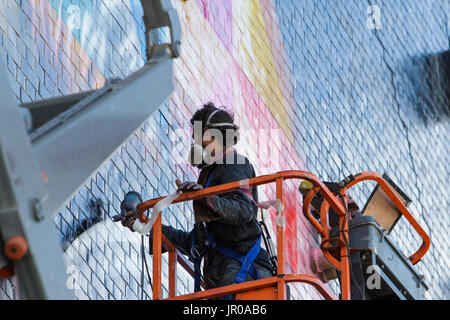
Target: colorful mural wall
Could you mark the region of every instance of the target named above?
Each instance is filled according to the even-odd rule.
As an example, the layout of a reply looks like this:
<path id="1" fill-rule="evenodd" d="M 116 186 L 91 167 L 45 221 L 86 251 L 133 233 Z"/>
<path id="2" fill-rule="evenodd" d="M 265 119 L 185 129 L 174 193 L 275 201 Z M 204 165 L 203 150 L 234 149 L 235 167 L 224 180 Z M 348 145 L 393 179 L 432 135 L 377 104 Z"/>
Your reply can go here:
<path id="1" fill-rule="evenodd" d="M 211 101 L 232 111 L 244 137 L 236 149 L 249 158 L 259 175 L 292 169 L 308 170 L 327 181 L 337 181 L 351 173 L 366 171 L 388 172 L 413 200 L 413 213 L 432 236 L 433 245 L 420 267 L 433 286 L 426 297 L 437 299 L 448 298 L 450 282 L 447 266 L 450 261 L 443 231 L 448 227 L 448 216 L 438 203 L 446 197 L 445 182 L 450 170 L 448 158 L 449 145 L 445 135 L 449 128 L 448 118 L 441 116 L 446 100 L 436 106 L 424 99 L 430 92 L 426 67 L 420 57 L 448 49 L 448 31 L 443 13 L 448 6 L 445 1 L 370 1 L 348 0 L 342 5 L 333 1 L 235 0 L 172 0 L 182 23 L 182 56 L 175 61 L 174 93 L 122 147 L 67 204 L 54 221 L 66 255 L 68 285 L 79 299 L 150 299 L 152 292 L 147 278 L 141 287 L 141 263 L 140 238 L 111 221 L 124 194 L 131 189 L 139 191 L 148 199 L 175 191 L 175 179 L 195 180 L 198 172 L 173 155 L 174 147 L 186 151 L 190 142 L 176 139 L 180 128 L 190 132 L 189 121 L 192 114 L 205 103 Z M 17 0 L 0 2 L 1 62 L 9 74 L 18 102 L 22 103 L 102 87 L 107 79 L 126 77 L 143 65 L 145 48 L 142 9 L 138 0 Z M 289 272 L 312 274 L 311 259 L 313 248 L 318 248 L 318 237 L 301 213 L 302 200 L 295 183 L 288 181 L 286 192 L 287 259 Z M 163 222 L 188 231 L 193 226 L 192 208 L 188 203 L 175 206 L 163 216 Z M 401 221 L 394 236 L 406 254 L 417 246 L 415 234 Z M 293 298 L 318 299 L 319 295 L 305 284 L 291 287 Z M 179 294 L 193 292 L 193 280 L 180 270 L 178 285 Z M 373 186 L 358 188 L 352 195 L 362 207 Z M 14 285 L 4 280 L 0 287 L 0 297 L 15 298 Z M 260 200 L 275 199 L 274 186 L 259 187 Z M 330 281 L 331 290 L 338 292 L 338 282 Z M 273 232 L 275 213 L 271 212 L 270 226 Z M 376 17 L 371 10 L 375 4 L 380 10 Z M 167 256 L 163 266 L 167 278 Z"/>

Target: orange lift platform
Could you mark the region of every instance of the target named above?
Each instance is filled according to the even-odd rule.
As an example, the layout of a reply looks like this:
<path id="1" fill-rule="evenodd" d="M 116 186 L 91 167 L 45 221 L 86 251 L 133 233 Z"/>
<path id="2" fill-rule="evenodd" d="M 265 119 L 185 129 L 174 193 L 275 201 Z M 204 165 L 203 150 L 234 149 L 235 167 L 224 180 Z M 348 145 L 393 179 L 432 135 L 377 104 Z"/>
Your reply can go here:
<path id="1" fill-rule="evenodd" d="M 238 181 L 181 194 L 173 203 L 188 201 L 241 189 L 272 183 L 276 183 L 276 200 L 284 204 L 284 195 L 283 184 L 285 180 L 296 179 L 310 181 L 312 187 L 303 200 L 303 213 L 321 236 L 320 248 L 325 258 L 339 271 L 341 287 L 340 300 L 350 300 L 350 252 L 363 251 L 372 255 L 370 261 L 381 265 L 380 273 L 383 278 L 383 284 L 400 299 L 423 299 L 424 291 L 428 289 L 424 277 L 418 274 L 413 267 L 426 253 L 430 245 L 430 238 L 405 206 L 395 189 L 380 174 L 373 172 L 365 172 L 349 176 L 339 183 L 340 190 L 333 192 L 318 177 L 305 171 L 291 170 L 260 176 L 246 180 Z M 193 270 L 188 261 L 161 232 L 161 214 L 152 226 L 153 238 L 153 299 L 162 299 L 161 266 L 162 244 L 167 249 L 169 262 L 168 283 L 168 299 L 192 300 L 201 299 L 210 299 L 233 294 L 237 300 L 287 300 L 286 283 L 305 283 L 313 286 L 326 300 L 334 300 L 338 299 L 320 279 L 312 275 L 304 274 L 286 274 L 286 243 L 285 228 L 283 224 L 276 225 L 277 275 L 269 278 L 250 281 L 178 296 L 176 294 L 177 266 L 178 262 L 193 277 Z M 352 225 L 347 208 L 348 199 L 347 190 L 362 181 L 375 181 L 407 221 L 423 240 L 419 249 L 408 257 L 403 256 L 389 238 L 386 231 L 373 222 L 354 225 L 356 235 L 363 224 L 366 233 L 364 245 L 366 248 L 353 248 L 358 239 L 353 239 L 349 229 Z M 165 197 L 147 200 L 139 205 L 137 212 L 140 222 L 148 222 L 148 210 Z M 320 221 L 311 214 L 311 202 L 318 192 L 324 199 L 320 208 Z M 340 232 L 332 232 L 328 222 L 328 214 L 330 207 L 338 214 Z M 282 204 L 278 213 L 283 220 L 285 212 Z"/>

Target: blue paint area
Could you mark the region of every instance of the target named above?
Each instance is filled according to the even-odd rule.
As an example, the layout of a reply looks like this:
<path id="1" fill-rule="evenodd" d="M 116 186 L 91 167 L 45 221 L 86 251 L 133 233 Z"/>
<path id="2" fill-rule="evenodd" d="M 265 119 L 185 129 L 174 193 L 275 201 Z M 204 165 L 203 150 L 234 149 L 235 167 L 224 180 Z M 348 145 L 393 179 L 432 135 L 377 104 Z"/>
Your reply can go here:
<path id="1" fill-rule="evenodd" d="M 127 19 L 132 19 L 131 24 L 134 25 L 137 41 L 131 44 L 136 47 L 139 55 L 138 60 L 142 63 L 145 56 L 145 27 L 143 21 L 143 11 L 140 0 L 129 0 L 124 3 L 120 1 L 117 6 L 106 6 L 100 1 L 60 0 L 49 0 L 49 2 L 72 32 L 75 37 L 106 78 L 121 77 L 135 70 L 126 71 L 116 68 L 112 48 L 125 44 L 125 37 L 130 36 L 129 31 L 123 27 L 131 22 Z M 118 12 L 124 13 L 119 18 Z M 105 50 L 100 52 L 103 45 Z"/>
<path id="2" fill-rule="evenodd" d="M 63 250 L 64 250 L 77 238 L 84 232 L 97 223 L 102 221 L 105 218 L 104 213 L 107 211 L 101 198 L 94 198 L 91 194 L 89 200 L 85 200 L 79 196 L 72 200 L 68 204 L 55 219 L 55 222 L 59 230 L 58 234 Z"/>
<path id="3" fill-rule="evenodd" d="M 430 56 L 449 49 L 449 36 L 447 32 L 447 19 L 444 12 L 448 12 L 448 4 L 444 1 L 374 1 L 348 0 L 344 4 L 338 1 L 315 1 L 275 0 L 275 6 L 291 73 L 295 104 L 294 136 L 296 150 L 304 155 L 309 170 L 326 180 L 339 180 L 351 173 L 366 171 L 386 172 L 414 201 L 412 212 L 420 221 L 435 243 L 445 242 L 445 234 L 438 234 L 442 220 L 448 220 L 448 215 L 441 200 L 448 198 L 447 186 L 450 169 L 448 137 L 441 132 L 450 132 L 449 117 L 449 101 L 439 89 L 448 85 L 439 82 L 442 70 L 433 66 Z M 418 267 L 429 279 L 434 277 L 428 270 L 433 269 L 440 270 L 441 278 L 435 277 L 435 285 L 429 295 L 441 298 L 448 297 L 450 283 L 447 268 L 450 258 L 447 251 L 432 247 Z M 416 234 L 402 221 L 392 236 L 406 254 L 417 250 Z M 374 16 L 367 12 L 369 5 L 378 5 L 381 29 L 368 29 L 368 19 Z M 352 196 L 363 203 L 374 186 L 370 184 L 352 191 Z"/>
<path id="4" fill-rule="evenodd" d="M 86 14 L 92 12 L 87 10 L 86 4 L 90 4 L 90 1 L 70 0 L 48 0 L 49 2 L 56 11 L 61 16 L 63 21 L 67 24 L 71 15 L 76 13 L 76 11 L 69 10 L 69 7 L 73 6 L 79 9 L 79 13 L 80 21 L 77 23 L 81 24 L 83 18 Z M 72 32 L 75 38 L 80 42 L 81 40 L 81 32 L 80 28 L 73 28 Z"/>

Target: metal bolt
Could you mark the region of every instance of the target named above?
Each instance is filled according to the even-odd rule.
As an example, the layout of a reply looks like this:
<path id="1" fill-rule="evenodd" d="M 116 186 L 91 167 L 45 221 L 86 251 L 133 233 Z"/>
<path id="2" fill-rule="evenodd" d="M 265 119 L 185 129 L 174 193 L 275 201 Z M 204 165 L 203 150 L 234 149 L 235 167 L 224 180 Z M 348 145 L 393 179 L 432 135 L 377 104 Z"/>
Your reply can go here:
<path id="1" fill-rule="evenodd" d="M 32 207 L 34 215 L 37 221 L 42 221 L 44 218 L 42 206 L 41 201 L 38 199 L 34 199 L 33 202 Z"/>
<path id="2" fill-rule="evenodd" d="M 381 265 L 381 268 L 384 269 L 385 267 L 385 265 Z"/>

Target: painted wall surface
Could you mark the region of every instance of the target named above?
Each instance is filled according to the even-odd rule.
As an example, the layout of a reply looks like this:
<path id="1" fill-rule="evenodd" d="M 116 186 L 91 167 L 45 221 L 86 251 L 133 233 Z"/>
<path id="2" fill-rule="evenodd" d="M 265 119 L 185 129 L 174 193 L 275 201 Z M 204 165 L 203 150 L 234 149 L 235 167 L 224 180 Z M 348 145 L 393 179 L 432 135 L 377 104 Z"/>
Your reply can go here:
<path id="1" fill-rule="evenodd" d="M 174 150 L 185 152 L 191 141 L 177 138 L 183 129 L 190 135 L 189 120 L 194 111 L 209 101 L 232 110 L 244 136 L 236 148 L 251 160 L 258 175 L 291 169 L 308 170 L 326 181 L 338 181 L 349 174 L 364 171 L 386 172 L 412 199 L 411 211 L 431 237 L 432 245 L 427 255 L 417 266 L 429 283 L 428 299 L 450 299 L 449 247 L 446 233 L 449 229 L 447 181 L 449 176 L 449 100 L 437 89 L 439 73 L 426 63 L 426 57 L 449 49 L 449 3 L 444 0 L 417 0 L 411 1 L 361 0 L 330 1 L 322 0 L 172 0 L 182 23 L 182 54 L 175 62 L 174 93 L 92 177 L 55 217 L 55 226 L 65 253 L 68 284 L 78 299 L 151 299 L 151 290 L 147 277 L 141 288 L 141 237 L 112 222 L 111 217 L 118 213 L 120 201 L 130 188 L 140 192 L 147 199 L 175 192 L 175 179 L 195 181 L 198 171 L 179 158 Z M 143 65 L 145 52 L 142 12 L 139 0 L 1 0 L 0 5 L 0 51 L 1 71 L 8 72 L 18 103 L 22 103 L 101 87 L 107 79 L 125 77 Z M 289 181 L 286 185 L 286 219 L 288 272 L 311 274 L 310 259 L 312 249 L 318 247 L 318 237 L 301 213 L 301 200 L 295 183 Z M 176 205 L 163 215 L 163 223 L 185 230 L 192 229 L 193 213 L 190 203 Z M 393 233 L 393 237 L 405 255 L 413 252 L 420 244 L 414 232 L 402 219 Z M 292 297 L 304 299 L 320 299 L 319 295 L 307 285 L 292 286 Z M 193 280 L 180 268 L 177 285 L 179 295 L 193 291 Z M 11 299 L 18 298 L 12 280 L 0 281 L 0 298 Z M 362 207 L 374 186 L 370 184 L 354 189 L 351 194 Z M 261 200 L 276 198 L 273 185 L 258 188 Z M 163 255 L 163 296 L 167 296 L 167 257 Z M 338 285 L 334 280 L 329 286 L 337 293 Z M 274 211 L 269 226 L 274 230 Z"/>

